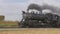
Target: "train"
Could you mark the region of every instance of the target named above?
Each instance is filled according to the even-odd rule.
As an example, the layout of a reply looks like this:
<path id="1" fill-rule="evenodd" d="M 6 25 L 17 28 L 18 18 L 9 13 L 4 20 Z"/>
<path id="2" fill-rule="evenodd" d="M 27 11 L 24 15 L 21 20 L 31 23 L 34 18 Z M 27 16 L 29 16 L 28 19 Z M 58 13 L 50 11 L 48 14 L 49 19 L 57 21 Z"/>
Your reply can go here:
<path id="1" fill-rule="evenodd" d="M 56 14 L 52 13 L 48 12 L 50 13 L 43 14 L 43 13 L 40 6 L 39 6 L 35 4 L 31 4 L 31 6 L 30 4 L 26 12 L 24 11 L 22 11 L 22 17 L 23 17 L 20 23 L 19 22 L 19 27 L 22 28 L 59 28 L 60 26 L 60 16 Z M 37 12 L 33 11 L 29 12 L 29 9 L 33 9 L 38 10 Z"/>

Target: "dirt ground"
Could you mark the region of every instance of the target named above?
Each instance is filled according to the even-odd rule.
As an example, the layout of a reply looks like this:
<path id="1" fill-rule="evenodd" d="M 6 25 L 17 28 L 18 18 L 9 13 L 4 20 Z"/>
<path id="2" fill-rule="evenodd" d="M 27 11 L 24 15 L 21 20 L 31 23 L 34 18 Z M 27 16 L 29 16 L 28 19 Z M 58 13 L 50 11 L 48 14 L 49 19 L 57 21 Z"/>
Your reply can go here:
<path id="1" fill-rule="evenodd" d="M 16 30 L 11 29 L 7 30 L 9 29 L 5 29 L 1 30 L 0 28 L 0 34 L 60 34 L 60 29 L 37 29 L 39 28 L 35 29 L 25 29 L 27 28 L 23 29 L 22 28 L 18 29 L 14 29 Z"/>

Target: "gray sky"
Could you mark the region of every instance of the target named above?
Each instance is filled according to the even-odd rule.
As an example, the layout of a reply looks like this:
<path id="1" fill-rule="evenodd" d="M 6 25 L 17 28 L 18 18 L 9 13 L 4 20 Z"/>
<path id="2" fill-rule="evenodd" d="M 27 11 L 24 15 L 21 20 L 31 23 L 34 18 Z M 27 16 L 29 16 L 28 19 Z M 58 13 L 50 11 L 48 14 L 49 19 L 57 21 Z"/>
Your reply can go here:
<path id="1" fill-rule="evenodd" d="M 26 10 L 29 4 L 34 3 L 41 5 L 45 3 L 48 4 L 53 5 L 59 7 L 60 5 L 60 0 L 0 0 L 0 15 L 4 15 L 5 16 L 5 20 L 12 20 L 10 21 L 14 20 L 13 21 L 17 20 L 21 20 L 22 16 L 22 12 L 20 11 L 24 10 L 26 11 Z"/>

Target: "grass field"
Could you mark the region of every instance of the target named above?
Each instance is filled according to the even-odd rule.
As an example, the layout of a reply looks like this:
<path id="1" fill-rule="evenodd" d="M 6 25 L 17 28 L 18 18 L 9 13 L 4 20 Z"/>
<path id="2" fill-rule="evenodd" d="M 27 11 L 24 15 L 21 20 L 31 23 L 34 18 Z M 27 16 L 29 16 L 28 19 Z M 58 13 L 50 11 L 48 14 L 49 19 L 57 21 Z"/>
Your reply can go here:
<path id="1" fill-rule="evenodd" d="M 18 21 L 0 21 L 0 27 L 18 27 Z"/>

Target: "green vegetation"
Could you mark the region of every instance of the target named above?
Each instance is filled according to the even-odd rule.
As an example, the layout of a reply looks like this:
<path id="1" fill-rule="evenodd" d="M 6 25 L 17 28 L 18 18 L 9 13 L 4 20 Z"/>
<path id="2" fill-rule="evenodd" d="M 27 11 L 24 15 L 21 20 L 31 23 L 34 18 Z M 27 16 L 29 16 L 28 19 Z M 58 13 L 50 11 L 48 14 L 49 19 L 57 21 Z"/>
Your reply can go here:
<path id="1" fill-rule="evenodd" d="M 18 21 L 0 21 L 0 27 L 18 27 Z"/>

